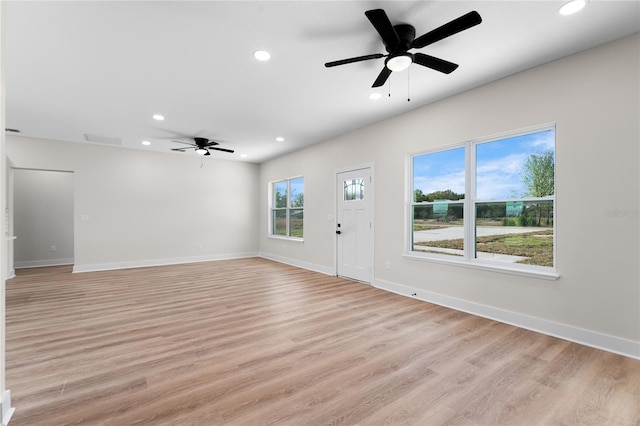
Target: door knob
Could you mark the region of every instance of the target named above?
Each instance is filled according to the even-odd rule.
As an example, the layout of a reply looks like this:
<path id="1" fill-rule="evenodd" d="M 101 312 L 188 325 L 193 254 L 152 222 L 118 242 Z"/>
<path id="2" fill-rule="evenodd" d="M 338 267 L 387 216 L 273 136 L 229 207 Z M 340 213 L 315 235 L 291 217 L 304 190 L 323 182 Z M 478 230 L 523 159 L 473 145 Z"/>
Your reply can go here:
<path id="1" fill-rule="evenodd" d="M 336 230 L 336 234 L 340 235 L 341 233 L 341 231 L 340 230 Z"/>

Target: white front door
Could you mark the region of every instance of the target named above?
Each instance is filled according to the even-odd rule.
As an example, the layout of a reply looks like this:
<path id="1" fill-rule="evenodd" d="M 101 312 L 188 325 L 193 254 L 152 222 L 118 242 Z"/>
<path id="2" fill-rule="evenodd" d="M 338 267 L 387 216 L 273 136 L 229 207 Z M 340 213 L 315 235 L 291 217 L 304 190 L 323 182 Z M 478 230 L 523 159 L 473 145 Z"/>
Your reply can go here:
<path id="1" fill-rule="evenodd" d="M 337 259 L 337 275 L 364 282 L 371 283 L 373 279 L 373 217 L 372 213 L 373 205 L 373 184 L 370 167 L 360 169 L 337 173 L 337 213 L 336 217 Z"/>

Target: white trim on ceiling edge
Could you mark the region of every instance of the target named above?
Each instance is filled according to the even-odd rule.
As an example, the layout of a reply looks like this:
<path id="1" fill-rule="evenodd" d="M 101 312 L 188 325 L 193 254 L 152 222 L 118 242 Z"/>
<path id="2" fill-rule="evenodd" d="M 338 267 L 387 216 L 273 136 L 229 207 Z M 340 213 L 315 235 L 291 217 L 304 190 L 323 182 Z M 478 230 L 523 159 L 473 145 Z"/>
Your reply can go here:
<path id="1" fill-rule="evenodd" d="M 501 309 L 444 295 L 382 280 L 375 280 L 373 286 L 383 290 L 424 301 L 511 325 L 606 351 L 633 358 L 640 359 L 640 342 L 630 340 L 573 326 Z"/>
<path id="2" fill-rule="evenodd" d="M 176 258 L 154 259 L 108 263 L 81 265 L 74 265 L 73 269 L 73 273 L 95 272 L 101 271 L 149 267 L 203 262 L 244 258 L 257 257 L 259 256 L 257 252 L 243 252 L 239 253 L 227 253 L 223 254 Z"/>

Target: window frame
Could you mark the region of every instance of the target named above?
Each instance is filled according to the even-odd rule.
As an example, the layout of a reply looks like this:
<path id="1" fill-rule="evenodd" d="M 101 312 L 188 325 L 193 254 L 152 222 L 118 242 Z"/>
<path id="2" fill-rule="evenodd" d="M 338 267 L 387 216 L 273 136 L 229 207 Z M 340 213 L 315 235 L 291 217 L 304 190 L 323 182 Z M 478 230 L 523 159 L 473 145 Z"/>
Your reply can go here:
<path id="1" fill-rule="evenodd" d="M 405 233 L 405 251 L 402 256 L 408 259 L 455 265 L 477 269 L 501 272 L 524 276 L 532 276 L 555 281 L 559 276 L 557 262 L 557 185 L 556 151 L 557 139 L 556 124 L 552 123 L 515 131 L 506 132 L 487 137 L 408 154 L 406 158 Z M 458 149 L 464 147 L 465 157 L 465 198 L 457 201 L 463 203 L 463 256 L 455 256 L 417 251 L 413 251 L 414 227 L 414 206 L 419 205 L 434 205 L 438 202 L 415 202 L 414 195 L 414 158 L 419 156 Z M 554 192 L 552 196 L 538 197 L 517 197 L 506 199 L 477 199 L 477 165 L 476 161 L 478 145 L 540 132 L 554 130 Z M 513 201 L 535 202 L 546 201 L 551 201 L 553 208 L 553 267 L 545 266 L 509 263 L 476 258 L 476 224 L 477 206 L 481 204 L 511 202 Z"/>
<path id="2" fill-rule="evenodd" d="M 273 238 L 304 242 L 304 176 L 302 175 L 295 176 L 276 180 L 269 182 L 268 192 L 269 196 L 268 211 L 269 209 L 268 220 L 268 237 Z M 303 237 L 291 236 L 291 215 L 292 211 L 301 211 L 303 219 Z M 291 191 L 291 185 L 292 181 L 300 180 L 302 178 L 303 196 L 302 206 L 292 206 Z M 275 192 L 275 186 L 284 182 L 286 182 L 286 207 L 276 207 L 274 202 Z M 274 233 L 274 216 L 276 211 L 285 211 L 285 235 Z"/>

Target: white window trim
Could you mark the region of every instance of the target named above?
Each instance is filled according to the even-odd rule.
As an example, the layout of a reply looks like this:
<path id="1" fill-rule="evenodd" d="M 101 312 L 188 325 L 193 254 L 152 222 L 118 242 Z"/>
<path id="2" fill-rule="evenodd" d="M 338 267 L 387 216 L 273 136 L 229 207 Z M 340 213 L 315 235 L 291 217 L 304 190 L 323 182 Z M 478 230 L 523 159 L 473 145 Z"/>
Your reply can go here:
<path id="1" fill-rule="evenodd" d="M 556 201 L 557 187 L 557 179 L 554 179 L 554 196 L 535 198 L 524 197 L 517 200 L 529 201 L 552 200 L 554 211 L 554 232 L 553 236 L 554 252 L 553 267 L 519 264 L 504 264 L 475 258 L 473 247 L 475 239 L 476 203 L 493 202 L 503 202 L 507 200 L 476 200 L 476 146 L 480 144 L 528 134 L 546 130 L 555 129 L 555 123 L 552 123 L 511 132 L 505 132 L 493 136 L 408 154 L 405 161 L 405 251 L 401 256 L 406 259 L 461 266 L 469 268 L 551 280 L 555 280 L 560 277 L 557 266 L 557 205 Z M 465 197 L 463 201 L 464 221 L 464 248 L 462 257 L 455 257 L 441 254 L 412 251 L 413 227 L 413 157 L 421 155 L 440 152 L 465 147 Z"/>
<path id="2" fill-rule="evenodd" d="M 273 204 L 273 184 L 280 182 L 287 182 L 287 205 L 286 209 L 287 213 L 287 233 L 290 233 L 289 226 L 289 212 L 292 208 L 289 206 L 290 200 L 290 181 L 301 178 L 304 179 L 304 175 L 297 175 L 295 176 L 273 180 L 268 183 L 268 227 L 267 229 L 268 233 L 267 238 L 297 242 L 304 242 L 304 237 L 299 237 L 273 234 L 273 213 L 274 209 Z M 303 213 L 305 209 L 304 204 L 301 209 Z M 295 208 L 296 210 L 301 208 Z"/>

